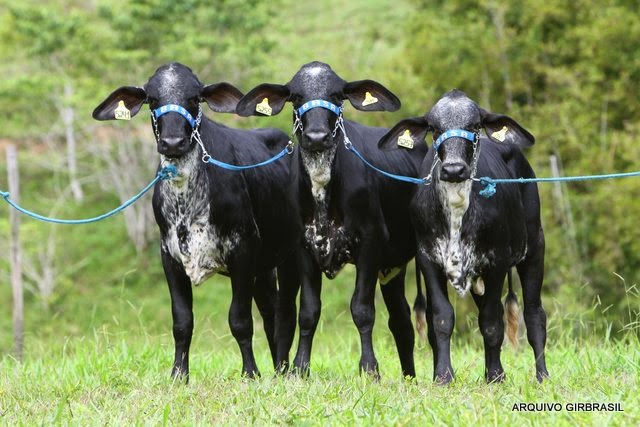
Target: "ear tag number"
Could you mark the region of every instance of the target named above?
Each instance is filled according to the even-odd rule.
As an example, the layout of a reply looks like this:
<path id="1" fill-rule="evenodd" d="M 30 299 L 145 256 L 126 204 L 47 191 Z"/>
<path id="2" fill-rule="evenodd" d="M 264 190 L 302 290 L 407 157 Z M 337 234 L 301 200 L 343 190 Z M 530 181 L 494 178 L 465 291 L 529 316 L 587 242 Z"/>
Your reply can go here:
<path id="1" fill-rule="evenodd" d="M 268 102 L 268 98 L 264 98 L 261 103 L 257 104 L 255 110 L 260 113 L 269 116 L 273 115 L 272 114 L 272 109 Z"/>
<path id="2" fill-rule="evenodd" d="M 378 98 L 372 96 L 370 92 L 366 92 L 365 95 L 365 97 L 362 103 L 362 106 L 367 106 L 378 102 Z"/>
<path id="3" fill-rule="evenodd" d="M 402 135 L 398 137 L 397 144 L 399 146 L 404 147 L 409 149 L 413 149 L 414 145 L 414 141 L 412 136 L 409 130 L 407 128 Z"/>
<path id="4" fill-rule="evenodd" d="M 130 120 L 131 118 L 130 110 L 126 107 L 124 101 L 120 100 L 117 107 L 116 107 L 114 111 L 116 121 L 117 120 Z"/>
<path id="5" fill-rule="evenodd" d="M 507 126 L 503 126 L 501 130 L 494 132 L 491 135 L 492 138 L 496 139 L 501 142 L 505 142 L 504 141 L 506 138 L 506 134 L 508 130 L 508 128 Z"/>

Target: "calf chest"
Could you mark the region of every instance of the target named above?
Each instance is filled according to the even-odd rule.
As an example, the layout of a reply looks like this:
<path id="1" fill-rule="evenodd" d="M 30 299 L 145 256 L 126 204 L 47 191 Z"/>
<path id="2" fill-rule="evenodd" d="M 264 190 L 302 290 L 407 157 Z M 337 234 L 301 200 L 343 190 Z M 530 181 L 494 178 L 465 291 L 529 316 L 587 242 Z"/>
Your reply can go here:
<path id="1" fill-rule="evenodd" d="M 163 187 L 160 211 L 166 222 L 167 229 L 162 238 L 162 248 L 174 259 L 182 265 L 192 284 L 198 285 L 217 272 L 227 272 L 227 257 L 240 242 L 240 235 L 236 232 L 223 232 L 214 224 L 210 223 L 210 202 L 207 196 L 207 185 L 179 185 L 187 183 L 178 181 L 174 183 L 166 183 Z"/>
<path id="2" fill-rule="evenodd" d="M 347 229 L 342 224 L 338 224 L 333 220 L 317 218 L 305 225 L 305 245 L 313 254 L 321 269 L 328 278 L 333 279 L 343 267 L 347 263 L 352 261 L 352 249 L 356 243 L 356 239 L 348 233 Z"/>

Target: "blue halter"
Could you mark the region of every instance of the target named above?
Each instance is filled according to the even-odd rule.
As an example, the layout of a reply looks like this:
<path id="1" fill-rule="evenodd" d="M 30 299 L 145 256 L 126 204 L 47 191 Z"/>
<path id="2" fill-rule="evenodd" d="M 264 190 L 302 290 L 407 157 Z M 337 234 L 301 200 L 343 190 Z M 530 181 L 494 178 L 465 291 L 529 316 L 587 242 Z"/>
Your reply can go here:
<path id="1" fill-rule="evenodd" d="M 463 138 L 471 142 L 476 142 L 478 135 L 477 133 L 462 129 L 453 129 L 445 132 L 440 135 L 433 143 L 433 148 L 436 153 L 442 144 L 442 143 L 448 139 L 455 137 Z"/>
<path id="2" fill-rule="evenodd" d="M 197 122 L 193 117 L 184 107 L 174 104 L 168 104 L 160 107 L 152 111 L 152 113 L 156 120 L 163 115 L 171 112 L 175 112 L 181 115 L 188 121 L 192 128 L 194 128 L 197 126 Z"/>
<path id="3" fill-rule="evenodd" d="M 328 101 L 319 99 L 314 99 L 316 100 L 311 100 L 306 102 L 299 108 L 295 110 L 300 118 L 308 111 L 314 108 L 324 108 L 330 111 L 339 116 L 342 111 L 342 106 L 338 106 Z"/>

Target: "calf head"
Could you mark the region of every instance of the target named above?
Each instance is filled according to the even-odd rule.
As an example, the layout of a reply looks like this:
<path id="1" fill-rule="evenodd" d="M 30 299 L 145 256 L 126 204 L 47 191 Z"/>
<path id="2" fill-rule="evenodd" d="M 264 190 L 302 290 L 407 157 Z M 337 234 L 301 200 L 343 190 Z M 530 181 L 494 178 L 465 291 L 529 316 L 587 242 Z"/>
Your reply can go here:
<path id="1" fill-rule="evenodd" d="M 230 113 L 235 112 L 236 105 L 242 96 L 240 91 L 228 83 L 220 83 L 204 86 L 190 68 L 178 63 L 171 63 L 159 67 L 143 87 L 123 86 L 111 93 L 93 112 L 93 118 L 99 120 L 129 120 L 139 112 L 143 104 L 149 104 L 157 145 L 158 152 L 168 158 L 180 158 L 195 148 L 195 135 L 199 130 L 202 114 L 200 103 L 205 101 L 213 111 Z"/>
<path id="2" fill-rule="evenodd" d="M 292 103 L 294 110 L 294 133 L 300 145 L 304 164 L 315 184 L 322 186 L 328 182 L 330 169 L 337 146 L 342 139 L 337 136 L 338 127 L 342 120 L 342 103 L 347 98 L 355 108 L 362 111 L 396 111 L 401 105 L 397 97 L 382 85 L 372 80 L 366 80 L 347 82 L 337 75 L 329 65 L 319 62 L 312 62 L 303 66 L 286 85 L 272 84 L 262 84 L 249 91 L 238 103 L 236 113 L 242 116 L 252 115 L 267 116 L 278 114 L 283 108 L 287 101 Z"/>
<path id="3" fill-rule="evenodd" d="M 498 143 L 510 143 L 525 147 L 533 145 L 535 140 L 533 136 L 513 119 L 505 115 L 491 113 L 483 109 L 459 90 L 454 90 L 447 93 L 441 98 L 437 102 L 425 116 L 401 121 L 379 141 L 379 146 L 384 149 L 394 147 L 398 138 L 406 138 L 408 134 L 417 141 L 423 140 L 427 132 L 431 131 L 433 135 L 433 146 L 434 153 L 440 161 L 440 167 L 437 171 L 440 181 L 457 183 L 468 180 L 471 176 L 477 161 L 479 133 L 482 127 L 490 139 Z"/>

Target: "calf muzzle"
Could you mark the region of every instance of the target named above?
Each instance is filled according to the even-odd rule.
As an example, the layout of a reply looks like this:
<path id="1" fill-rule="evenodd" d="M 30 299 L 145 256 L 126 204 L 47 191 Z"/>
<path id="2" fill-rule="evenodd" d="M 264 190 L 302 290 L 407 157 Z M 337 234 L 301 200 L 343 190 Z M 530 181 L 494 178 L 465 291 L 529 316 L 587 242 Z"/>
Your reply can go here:
<path id="1" fill-rule="evenodd" d="M 470 170 L 469 166 L 464 163 L 460 162 L 453 163 L 447 163 L 442 165 L 440 173 L 440 180 L 448 182 L 461 182 L 470 178 Z"/>

